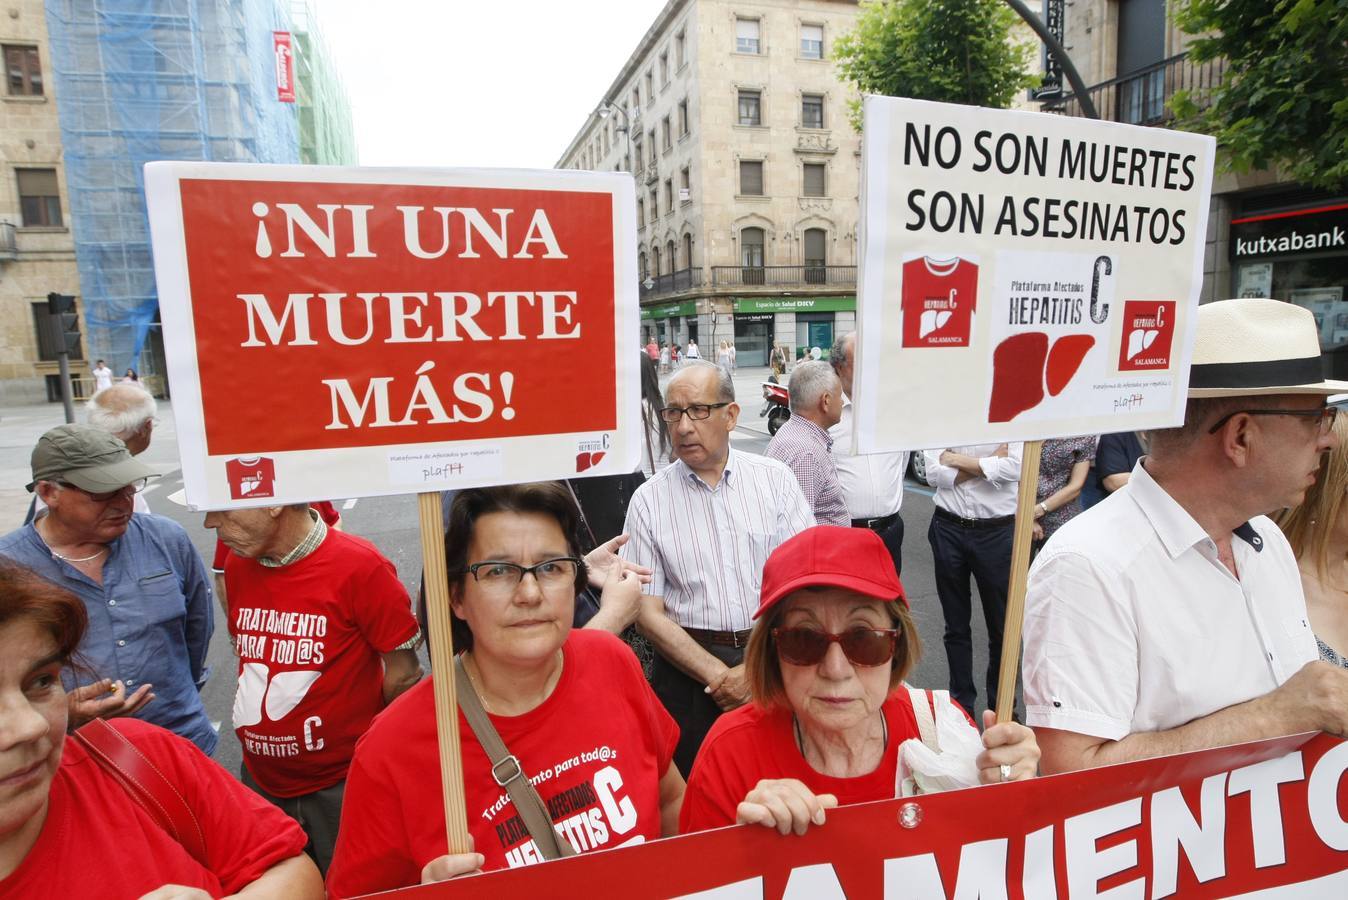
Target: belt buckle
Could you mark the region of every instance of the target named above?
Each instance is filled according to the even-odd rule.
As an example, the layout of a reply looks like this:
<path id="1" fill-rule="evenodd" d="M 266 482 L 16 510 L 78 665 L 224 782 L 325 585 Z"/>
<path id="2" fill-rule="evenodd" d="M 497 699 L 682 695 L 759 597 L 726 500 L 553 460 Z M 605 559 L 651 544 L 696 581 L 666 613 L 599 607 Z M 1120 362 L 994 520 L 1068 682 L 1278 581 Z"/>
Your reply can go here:
<path id="1" fill-rule="evenodd" d="M 522 770 L 516 756 L 509 754 L 502 760 L 492 766 L 491 773 L 498 786 L 507 789 L 508 783 L 522 776 Z M 513 766 L 513 771 L 503 778 L 499 775 L 497 769 L 508 764 Z"/>

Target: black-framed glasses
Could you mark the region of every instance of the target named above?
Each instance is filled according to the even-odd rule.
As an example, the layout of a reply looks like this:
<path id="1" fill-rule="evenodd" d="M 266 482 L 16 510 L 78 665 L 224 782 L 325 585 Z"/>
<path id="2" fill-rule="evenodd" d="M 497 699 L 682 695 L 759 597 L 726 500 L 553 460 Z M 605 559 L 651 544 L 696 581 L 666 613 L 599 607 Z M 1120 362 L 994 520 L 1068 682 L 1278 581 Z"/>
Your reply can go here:
<path id="1" fill-rule="evenodd" d="M 668 406 L 661 409 L 659 413 L 662 420 L 669 424 L 676 424 L 685 413 L 691 420 L 704 420 L 710 417 L 712 411 L 730 405 L 729 401 L 712 404 L 693 404 L 687 407 Z"/>
<path id="2" fill-rule="evenodd" d="M 581 559 L 574 557 L 555 557 L 528 567 L 505 561 L 484 561 L 471 564 L 466 569 L 482 589 L 495 593 L 512 593 L 520 584 L 526 574 L 532 574 L 541 589 L 558 589 L 564 586 L 574 587 L 578 572 L 585 566 Z"/>
<path id="3" fill-rule="evenodd" d="M 874 629 L 855 627 L 838 634 L 807 627 L 799 626 L 772 629 L 780 659 L 794 665 L 806 666 L 818 664 L 824 659 L 831 643 L 838 643 L 847 659 L 856 665 L 867 667 L 879 666 L 888 663 L 894 655 L 899 629 Z"/>
<path id="4" fill-rule="evenodd" d="M 148 478 L 143 478 L 132 482 L 116 490 L 104 492 L 91 492 L 71 483 L 63 481 L 55 482 L 58 486 L 75 490 L 85 495 L 96 502 L 108 502 L 123 495 L 140 493 L 148 485 Z"/>
<path id="5" fill-rule="evenodd" d="M 1215 434 L 1232 418 L 1237 415 L 1244 414 L 1252 416 L 1289 416 L 1318 419 L 1319 435 L 1326 435 L 1331 431 L 1338 414 L 1338 406 L 1325 406 L 1319 408 L 1306 410 L 1294 409 L 1249 409 L 1233 411 L 1220 419 L 1209 429 L 1209 434 Z"/>

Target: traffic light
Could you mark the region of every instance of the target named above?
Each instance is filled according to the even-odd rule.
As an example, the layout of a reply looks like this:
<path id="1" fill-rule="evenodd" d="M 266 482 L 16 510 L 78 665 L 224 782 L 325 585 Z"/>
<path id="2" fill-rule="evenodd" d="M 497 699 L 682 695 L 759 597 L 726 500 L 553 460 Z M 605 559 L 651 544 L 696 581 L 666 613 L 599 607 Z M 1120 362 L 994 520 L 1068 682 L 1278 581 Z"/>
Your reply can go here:
<path id="1" fill-rule="evenodd" d="M 58 351 L 62 349 L 68 353 L 76 353 L 81 337 L 78 316 L 75 309 L 75 297 L 52 292 L 47 295 L 51 332 Z"/>

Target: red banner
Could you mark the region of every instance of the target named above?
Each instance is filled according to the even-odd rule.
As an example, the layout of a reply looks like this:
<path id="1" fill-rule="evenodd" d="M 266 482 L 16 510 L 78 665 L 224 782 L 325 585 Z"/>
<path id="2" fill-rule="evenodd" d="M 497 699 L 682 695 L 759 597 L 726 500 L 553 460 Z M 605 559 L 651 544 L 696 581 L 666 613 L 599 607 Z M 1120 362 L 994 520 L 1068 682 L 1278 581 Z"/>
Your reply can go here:
<path id="1" fill-rule="evenodd" d="M 827 823 L 797 838 L 758 827 L 729 828 L 399 891 L 395 895 L 421 898 L 622 896 L 627 898 L 696 896 L 700 900 L 855 898 L 1108 898 L 1112 900 L 1226 897 L 1290 885 L 1260 897 L 1348 897 L 1348 743 L 1323 735 L 1302 735 L 1016 783 L 856 806 L 829 812 Z"/>
<path id="2" fill-rule="evenodd" d="M 290 32 L 278 31 L 273 33 L 274 41 L 274 54 L 278 101 L 292 103 L 296 101 L 294 78 L 295 70 L 292 40 Z"/>

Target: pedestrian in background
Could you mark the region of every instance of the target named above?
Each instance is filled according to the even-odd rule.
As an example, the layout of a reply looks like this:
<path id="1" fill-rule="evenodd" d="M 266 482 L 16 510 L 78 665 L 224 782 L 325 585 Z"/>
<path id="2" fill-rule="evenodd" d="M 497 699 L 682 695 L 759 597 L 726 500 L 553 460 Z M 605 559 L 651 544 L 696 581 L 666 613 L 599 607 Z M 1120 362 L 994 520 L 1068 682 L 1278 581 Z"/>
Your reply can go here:
<path id="1" fill-rule="evenodd" d="M 1082 511 L 1079 497 L 1087 479 L 1095 456 L 1097 435 L 1071 438 L 1044 440 L 1042 447 L 1037 490 L 1037 503 L 1034 510 L 1034 552 L 1038 550 L 1057 529 Z"/>

